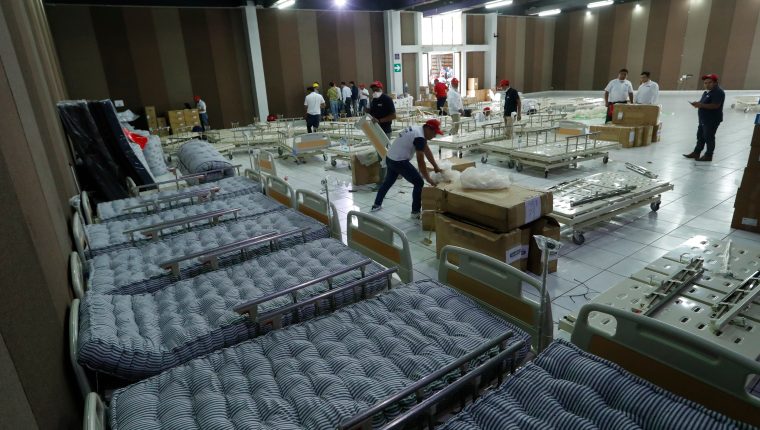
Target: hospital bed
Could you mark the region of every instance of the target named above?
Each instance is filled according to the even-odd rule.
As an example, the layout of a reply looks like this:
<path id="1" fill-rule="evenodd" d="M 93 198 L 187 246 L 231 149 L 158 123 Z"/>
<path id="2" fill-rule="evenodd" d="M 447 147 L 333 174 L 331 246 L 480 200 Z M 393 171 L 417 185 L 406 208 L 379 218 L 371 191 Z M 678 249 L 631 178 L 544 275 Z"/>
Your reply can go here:
<path id="1" fill-rule="evenodd" d="M 229 160 L 225 159 L 217 148 L 205 141 L 201 140 L 190 140 L 181 145 L 176 154 L 178 160 L 177 165 L 181 172 L 186 175 L 203 173 L 207 174 L 201 179 L 208 180 L 216 180 L 235 175 L 236 168 L 228 161 L 232 159 L 232 155 L 228 155 Z"/>
<path id="2" fill-rule="evenodd" d="M 191 230 L 204 229 L 225 222 L 250 218 L 285 209 L 285 206 L 261 193 L 251 193 L 241 196 L 224 199 L 219 199 L 162 211 L 157 213 L 128 219 L 108 221 L 84 226 L 84 232 L 88 240 L 90 256 L 130 246 L 137 246 L 144 241 L 156 241 L 161 238 Z M 290 193 L 291 199 L 294 193 L 291 188 Z"/>
<path id="3" fill-rule="evenodd" d="M 266 177 L 277 177 L 276 163 L 273 154 L 267 151 L 255 150 L 250 153 L 252 168 L 245 170 L 245 175 L 250 178 L 262 184 L 262 189 L 266 181 Z"/>
<path id="4" fill-rule="evenodd" d="M 154 428 L 209 428 L 220 424 L 247 427 L 263 425 L 277 428 L 328 429 L 352 418 L 378 427 L 415 403 L 414 391 L 420 384 L 440 389 L 458 377 L 461 371 L 476 366 L 497 353 L 506 367 L 514 366 L 526 357 L 530 342 L 529 334 L 483 309 L 475 302 L 453 289 L 433 280 L 425 280 L 393 288 L 377 297 L 351 304 L 328 315 L 288 327 L 193 360 L 113 393 L 107 414 L 98 394 L 88 394 L 85 419 L 91 429 L 123 429 L 135 426 Z M 359 281 L 290 306 L 295 309 L 356 288 Z M 187 414 L 198 401 L 205 407 Z M 380 403 L 390 396 L 393 402 Z"/>
<path id="5" fill-rule="evenodd" d="M 331 143 L 330 139 L 322 133 L 317 133 L 303 134 L 291 137 L 280 131 L 280 139 L 277 150 L 279 155 L 283 158 L 289 158 L 291 155 L 297 164 L 306 163 L 305 155 L 309 155 L 322 154 L 323 159 L 326 161 L 326 156 L 323 151 L 330 147 Z"/>
<path id="6" fill-rule="evenodd" d="M 491 155 L 505 156 L 509 168 L 514 168 L 517 162 L 510 157 L 512 152 L 520 148 L 544 144 L 556 141 L 557 133 L 557 126 L 550 126 L 543 128 L 538 127 L 534 128 L 523 128 L 521 124 L 514 126 L 512 139 L 497 139 L 481 142 L 477 145 L 479 149 L 485 152 L 481 157 L 481 163 L 487 163 Z"/>
<path id="7" fill-rule="evenodd" d="M 581 162 L 599 158 L 602 158 L 604 165 L 609 161 L 609 150 L 620 148 L 620 144 L 615 142 L 598 141 L 595 136 L 596 132 L 564 137 L 564 142 L 560 141 L 516 148 L 509 152 L 509 158 L 513 161 L 518 172 L 522 171 L 525 165 L 544 168 L 544 178 L 548 177 L 550 170 L 567 166 L 574 166 Z"/>
<path id="8" fill-rule="evenodd" d="M 551 188 L 554 198 L 552 217 L 573 231 L 572 241 L 581 246 L 585 241 L 584 232 L 593 225 L 610 219 L 640 207 L 648 205 L 654 213 L 660 208 L 661 194 L 674 189 L 672 183 L 644 175 L 626 171 L 601 173 L 560 184 Z"/>
<path id="9" fill-rule="evenodd" d="M 337 160 L 343 160 L 349 163 L 349 169 L 351 169 L 351 160 L 354 155 L 370 150 L 373 150 L 372 145 L 364 136 L 363 132 L 359 130 L 355 130 L 361 134 L 364 140 L 360 141 L 353 141 L 349 140 L 339 145 L 334 145 L 324 150 L 324 154 L 329 155 L 329 160 L 332 167 L 337 167 Z"/>

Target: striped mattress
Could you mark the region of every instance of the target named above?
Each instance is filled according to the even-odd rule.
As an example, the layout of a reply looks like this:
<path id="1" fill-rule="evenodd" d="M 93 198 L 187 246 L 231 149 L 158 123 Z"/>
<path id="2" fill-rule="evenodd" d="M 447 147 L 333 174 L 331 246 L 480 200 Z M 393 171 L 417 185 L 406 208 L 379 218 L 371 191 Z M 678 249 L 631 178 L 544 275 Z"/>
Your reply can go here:
<path id="1" fill-rule="evenodd" d="M 177 279 L 166 270 L 161 268 L 159 264 L 174 259 L 273 232 L 284 233 L 306 227 L 305 235 L 296 234 L 277 240 L 280 249 L 303 243 L 309 241 L 330 237 L 330 232 L 327 226 L 294 210 L 288 209 L 237 222 L 225 223 L 207 229 L 190 231 L 167 238 L 157 242 L 146 242 L 141 246 L 131 247 L 97 255 L 87 261 L 87 289 L 99 293 L 117 292 L 128 293 L 153 291 Z M 181 277 L 194 276 L 207 270 L 197 259 L 182 261 L 179 265 Z M 270 252 L 269 242 L 250 247 L 247 251 L 247 255 L 264 255 Z M 240 261 L 242 257 L 238 251 L 220 260 L 220 266 L 226 266 Z"/>
<path id="2" fill-rule="evenodd" d="M 333 239 L 318 240 L 319 246 L 299 246 L 222 270 L 207 273 L 172 284 L 157 292 L 135 295 L 105 295 L 88 293 L 80 304 L 80 331 L 78 347 L 78 359 L 81 364 L 95 370 L 134 381 L 155 374 L 199 356 L 249 339 L 257 335 L 255 326 L 248 319 L 232 310 L 235 306 L 349 267 L 367 258 Z M 267 312 L 293 303 L 290 294 L 266 302 L 259 306 L 259 312 Z M 299 301 L 327 291 L 328 283 L 322 282 L 299 291 Z M 337 286 L 361 278 L 361 271 L 357 269 L 333 278 L 333 285 Z M 384 278 L 369 283 L 369 292 L 373 293 L 387 286 Z M 336 299 L 338 306 L 353 299 L 353 292 L 349 292 Z M 383 267 L 371 262 L 366 268 L 367 275 L 381 271 Z M 302 318 L 313 318 L 314 308 L 303 311 Z M 283 323 L 289 323 L 289 315 Z"/>
<path id="3" fill-rule="evenodd" d="M 260 192 L 261 186 L 259 183 L 243 176 L 235 176 L 215 181 L 186 187 L 179 190 L 166 190 L 155 193 L 137 197 L 115 200 L 97 204 L 97 213 L 100 220 L 126 219 L 143 216 L 147 213 L 147 209 L 135 209 L 127 213 L 126 209 L 130 207 L 136 206 L 195 190 L 208 189 L 217 186 L 220 188 L 214 197 L 217 199 L 229 198 L 256 192 Z M 181 202 L 172 202 L 171 206 L 176 207 L 190 204 L 188 200 L 184 200 Z"/>
<path id="4" fill-rule="evenodd" d="M 440 430 L 589 429 L 652 429 L 685 430 L 704 429 L 719 430 L 751 428 L 656 386 L 628 372 L 616 364 L 583 351 L 571 343 L 557 339 L 533 361 L 519 370 L 496 390 L 481 398 L 448 421 Z"/>
<path id="5" fill-rule="evenodd" d="M 334 429 L 341 422 L 366 409 L 507 331 L 515 332 L 508 342 L 530 341 L 525 333 L 489 313 L 461 294 L 432 280 L 424 280 L 394 289 L 378 297 L 353 304 L 326 316 L 271 332 L 264 336 L 205 356 L 114 392 L 110 406 L 111 427 L 116 430 L 137 429 L 149 430 L 168 429 L 306 429 L 313 430 Z M 372 418 L 377 427 L 415 403 L 413 395 Z M 456 376 L 447 375 L 433 387 L 438 389 Z M 519 359 L 527 352 L 524 348 Z"/>
<path id="6" fill-rule="evenodd" d="M 133 243 L 150 240 L 138 232 L 133 233 L 133 240 L 125 232 L 132 229 L 145 228 L 162 223 L 215 211 L 230 209 L 241 209 L 236 213 L 237 220 L 249 218 L 275 211 L 286 209 L 284 205 L 260 193 L 251 193 L 246 195 L 225 199 L 217 199 L 203 203 L 167 210 L 137 218 L 121 220 L 113 220 L 103 223 L 87 225 L 85 229 L 89 245 L 90 254 L 95 255 L 110 250 L 128 247 Z M 186 224 L 162 230 L 162 237 L 170 236 L 187 230 Z M 201 229 L 210 227 L 210 219 L 205 219 L 191 224 L 192 229 Z M 236 219 L 234 214 L 226 214 L 220 218 L 218 222 L 230 222 Z"/>

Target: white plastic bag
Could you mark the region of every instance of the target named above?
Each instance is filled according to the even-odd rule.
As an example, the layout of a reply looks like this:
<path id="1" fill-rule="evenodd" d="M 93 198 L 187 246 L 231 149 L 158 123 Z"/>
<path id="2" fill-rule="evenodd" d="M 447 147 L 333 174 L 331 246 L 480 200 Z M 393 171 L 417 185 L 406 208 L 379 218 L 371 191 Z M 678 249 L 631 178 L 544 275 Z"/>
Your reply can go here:
<path id="1" fill-rule="evenodd" d="M 463 189 L 471 189 L 494 190 L 508 188 L 511 184 L 511 179 L 509 174 L 499 169 L 481 167 L 483 168 L 470 168 L 461 173 L 460 180 Z"/>
<path id="2" fill-rule="evenodd" d="M 437 164 L 441 172 L 437 173 L 433 172 L 430 172 L 431 179 L 437 183 L 446 183 L 457 182 L 460 178 L 461 172 L 452 169 L 452 163 L 449 161 L 443 161 Z"/>

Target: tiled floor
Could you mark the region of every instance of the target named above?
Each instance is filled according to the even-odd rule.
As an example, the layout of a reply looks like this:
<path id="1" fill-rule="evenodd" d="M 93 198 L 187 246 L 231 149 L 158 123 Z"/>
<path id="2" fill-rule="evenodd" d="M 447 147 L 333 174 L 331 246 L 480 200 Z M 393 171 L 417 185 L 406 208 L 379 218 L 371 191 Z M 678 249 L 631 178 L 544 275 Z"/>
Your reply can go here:
<path id="1" fill-rule="evenodd" d="M 663 106 L 663 122 L 662 141 L 647 147 L 616 150 L 611 153 L 609 164 L 604 165 L 598 160 L 583 163 L 577 169 L 554 169 L 548 179 L 544 179 L 542 170 L 526 168 L 521 174 L 509 169 L 514 183 L 545 188 L 564 181 L 608 170 L 625 170 L 624 163 L 629 162 L 644 166 L 675 184 L 675 190 L 664 194 L 661 208 L 656 214 L 645 208 L 626 214 L 594 228 L 586 234 L 586 244 L 578 246 L 569 241 L 569 232 L 564 233 L 558 272 L 548 276 L 548 288 L 553 300 L 553 316 L 555 321 L 570 312 L 577 312 L 580 306 L 690 237 L 699 234 L 721 239 L 729 237 L 737 241 L 754 241 L 760 247 L 760 235 L 730 229 L 734 198 L 746 165 L 755 114 L 731 110 L 729 106 L 737 92 L 728 92 L 724 120 L 717 134 L 717 147 L 713 163 L 699 163 L 683 158 L 681 154 L 691 152 L 694 144 L 697 121 L 696 111 L 685 101 L 699 99 L 699 92 L 662 92 L 660 101 Z M 330 197 L 341 214 L 341 222 L 345 232 L 346 213 L 351 210 L 368 211 L 375 195 L 367 187 L 352 193 L 351 175 L 346 162 L 340 161 L 335 169 L 318 157 L 313 157 L 304 165 L 297 165 L 291 160 L 278 160 L 278 173 L 294 187 L 319 191 L 321 178 L 328 178 Z M 435 234 L 421 231 L 418 222 L 410 220 L 411 185 L 400 180 L 389 193 L 379 215 L 405 231 L 411 243 L 416 277 L 436 277 Z M 480 163 L 480 153 L 467 153 L 464 157 L 478 162 L 478 168 L 508 169 L 493 156 L 485 166 Z M 236 159 L 240 164 L 248 165 L 248 157 L 240 154 Z M 583 93 L 563 93 L 569 96 L 587 95 Z M 424 238 L 431 238 L 432 244 L 423 243 Z M 444 157 L 452 155 L 444 150 Z"/>

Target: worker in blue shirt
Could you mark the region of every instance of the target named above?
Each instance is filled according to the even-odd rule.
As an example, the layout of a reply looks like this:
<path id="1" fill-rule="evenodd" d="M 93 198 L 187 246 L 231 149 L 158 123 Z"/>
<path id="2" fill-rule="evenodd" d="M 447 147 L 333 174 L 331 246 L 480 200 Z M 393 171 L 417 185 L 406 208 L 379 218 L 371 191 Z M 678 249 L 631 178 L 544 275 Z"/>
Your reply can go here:
<path id="1" fill-rule="evenodd" d="M 697 143 L 692 153 L 682 155 L 687 158 L 699 161 L 708 162 L 712 161 L 715 144 L 715 137 L 718 127 L 723 119 L 723 107 L 725 99 L 725 92 L 719 87 L 718 83 L 719 77 L 715 74 L 707 74 L 702 77 L 705 90 L 699 102 L 690 102 L 691 105 L 698 109 L 698 115 L 699 123 L 697 133 Z M 705 154 L 700 157 L 700 155 L 705 146 L 707 147 Z"/>

